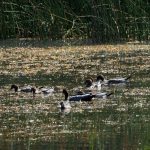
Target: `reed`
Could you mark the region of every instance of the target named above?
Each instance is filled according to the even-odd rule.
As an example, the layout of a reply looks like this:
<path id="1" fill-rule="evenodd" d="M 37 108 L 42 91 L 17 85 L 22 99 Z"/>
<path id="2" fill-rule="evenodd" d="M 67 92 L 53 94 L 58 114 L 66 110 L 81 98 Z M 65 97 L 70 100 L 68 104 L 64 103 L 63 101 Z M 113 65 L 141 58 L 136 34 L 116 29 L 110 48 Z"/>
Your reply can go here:
<path id="1" fill-rule="evenodd" d="M 128 41 L 135 41 L 133 40 L 145 41 L 150 39 L 149 34 L 150 30 L 149 7 L 149 1 L 135 0 L 120 1 L 112 0 L 75 0 L 77 1 L 69 0 L 71 1 L 64 0 L 56 1 L 52 0 L 34 1 L 36 0 L 28 1 L 6 0 L 2 0 L 0 7 L 0 17 L 1 21 L 0 28 L 0 39 L 14 38 L 18 37 L 29 38 L 27 37 L 44 39 L 46 38 L 54 40 L 61 39 L 79 38 L 82 39 L 92 39 L 93 42 L 97 43 L 101 42 Z"/>

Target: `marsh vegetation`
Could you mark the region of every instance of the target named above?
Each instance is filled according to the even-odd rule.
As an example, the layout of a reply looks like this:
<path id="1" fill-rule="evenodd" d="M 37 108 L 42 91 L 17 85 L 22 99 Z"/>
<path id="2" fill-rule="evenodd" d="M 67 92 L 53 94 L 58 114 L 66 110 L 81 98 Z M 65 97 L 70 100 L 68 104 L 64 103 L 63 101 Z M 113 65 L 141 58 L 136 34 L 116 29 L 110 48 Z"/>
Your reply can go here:
<path id="1" fill-rule="evenodd" d="M 150 15 L 149 8 L 150 4 L 148 0 L 128 0 L 124 1 L 118 0 L 96 0 L 98 1 L 90 0 L 69 0 L 62 0 L 56 1 L 52 0 L 34 1 L 36 0 L 29 1 L 7 0 L 2 0 L 0 7 L 1 9 L 0 39 L 15 38 L 38 38 L 43 39 L 47 38 L 52 40 L 77 38 L 84 39 L 91 39 L 93 43 L 103 43 L 121 41 L 132 41 L 136 40 L 141 41 L 148 41 L 150 38 L 149 34 L 150 32 L 150 21 L 149 17 Z"/>

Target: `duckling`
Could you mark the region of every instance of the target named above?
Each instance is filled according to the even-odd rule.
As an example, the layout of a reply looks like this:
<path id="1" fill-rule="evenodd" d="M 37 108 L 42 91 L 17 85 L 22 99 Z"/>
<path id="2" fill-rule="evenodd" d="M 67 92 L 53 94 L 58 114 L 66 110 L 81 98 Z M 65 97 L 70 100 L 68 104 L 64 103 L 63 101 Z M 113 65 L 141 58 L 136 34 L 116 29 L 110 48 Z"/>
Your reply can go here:
<path id="1" fill-rule="evenodd" d="M 128 81 L 131 77 L 131 75 L 130 75 L 127 77 L 119 77 L 107 80 L 105 79 L 103 75 L 99 75 L 98 77 L 103 83 L 103 84 L 107 85 L 116 84 L 124 84 L 128 82 Z"/>
<path id="2" fill-rule="evenodd" d="M 66 89 L 63 89 L 63 92 L 62 92 L 65 96 L 65 100 L 74 101 L 91 101 L 93 97 L 94 99 L 95 95 L 91 94 L 93 93 L 79 95 L 69 96 L 68 97 L 68 93 Z"/>
<path id="3" fill-rule="evenodd" d="M 100 83 L 101 78 L 99 78 L 99 75 L 94 83 L 94 81 L 93 78 L 86 79 L 85 82 L 85 87 L 89 89 L 92 89 L 97 88 L 99 91 L 101 88 L 101 81 Z"/>
<path id="4" fill-rule="evenodd" d="M 33 92 L 33 88 L 32 90 L 33 87 L 31 86 L 27 86 L 20 88 L 16 85 L 14 84 L 12 85 L 11 86 L 11 91 L 13 88 L 15 92 L 24 92 L 28 93 L 29 92 Z"/>

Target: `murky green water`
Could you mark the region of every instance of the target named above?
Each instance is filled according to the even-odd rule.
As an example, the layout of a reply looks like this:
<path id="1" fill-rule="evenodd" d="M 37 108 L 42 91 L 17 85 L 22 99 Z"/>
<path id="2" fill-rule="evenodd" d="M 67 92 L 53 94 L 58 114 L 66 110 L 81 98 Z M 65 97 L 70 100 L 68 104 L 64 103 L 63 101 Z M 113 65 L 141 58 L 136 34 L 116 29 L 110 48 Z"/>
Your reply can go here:
<path id="1" fill-rule="evenodd" d="M 126 51 L 122 50 L 118 52 L 101 50 L 87 53 L 87 50 L 83 51 L 64 51 L 60 51 L 60 55 L 64 55 L 67 59 L 63 60 L 48 60 L 46 64 L 43 64 L 47 67 L 53 63 L 57 71 L 50 72 L 46 74 L 41 72 L 43 68 L 40 68 L 36 74 L 32 75 L 28 74 L 21 77 L 16 75 L 18 68 L 23 64 L 17 64 L 14 72 L 11 66 L 13 62 L 10 58 L 7 62 L 3 60 L 0 61 L 1 72 L 0 83 L 1 88 L 0 103 L 0 150 L 21 150 L 25 149 L 30 150 L 36 150 L 40 149 L 49 150 L 53 149 L 64 150 L 128 150 L 150 150 L 150 53 L 149 49 L 137 49 L 135 45 L 135 50 L 131 51 Z M 62 86 L 68 89 L 68 90 L 71 95 L 75 93 L 74 91 L 80 87 L 82 87 L 85 79 L 90 76 L 95 77 L 101 73 L 108 78 L 119 76 L 126 76 L 131 73 L 133 73 L 130 83 L 126 86 L 120 87 L 108 87 L 102 88 L 102 91 L 112 91 L 115 93 L 108 99 L 95 99 L 91 102 L 71 103 L 72 108 L 69 110 L 61 111 L 58 107 L 58 103 L 65 99 L 61 92 L 61 89 L 49 96 L 45 97 L 39 94 L 34 99 L 31 94 L 15 93 L 9 90 L 11 84 L 23 85 L 25 83 L 39 86 L 43 85 L 56 86 Z M 36 65 L 38 61 L 31 61 L 32 65 Z M 56 56 L 56 52 L 51 54 Z M 4 69 L 7 73 L 3 73 Z"/>

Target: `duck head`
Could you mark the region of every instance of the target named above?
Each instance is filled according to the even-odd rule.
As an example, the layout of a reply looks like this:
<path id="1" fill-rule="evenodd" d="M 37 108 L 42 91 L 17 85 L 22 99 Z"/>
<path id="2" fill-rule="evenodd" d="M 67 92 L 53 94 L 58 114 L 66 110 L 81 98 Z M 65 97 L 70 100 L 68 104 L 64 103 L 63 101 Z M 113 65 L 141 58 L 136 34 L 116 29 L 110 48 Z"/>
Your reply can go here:
<path id="1" fill-rule="evenodd" d="M 65 95 L 65 100 L 69 99 L 68 98 L 68 93 L 66 89 L 63 89 L 62 93 Z"/>
<path id="2" fill-rule="evenodd" d="M 86 79 L 85 82 L 85 86 L 88 87 L 92 86 L 93 80 L 93 78 L 88 78 L 90 79 Z"/>
<path id="3" fill-rule="evenodd" d="M 18 90 L 18 86 L 13 84 L 12 86 L 11 84 L 11 90 L 14 89 L 16 93 Z"/>
<path id="4" fill-rule="evenodd" d="M 104 81 L 104 76 L 102 75 L 98 75 L 96 80 L 98 81 L 102 80 L 100 81 Z"/>
<path id="5" fill-rule="evenodd" d="M 33 86 L 31 89 L 31 94 L 32 92 L 34 97 L 35 96 L 36 90 Z"/>
<path id="6" fill-rule="evenodd" d="M 61 109 L 65 109 L 64 103 L 62 102 L 60 102 Z"/>

